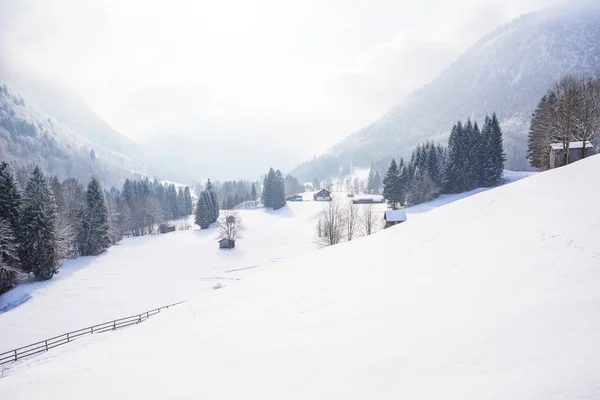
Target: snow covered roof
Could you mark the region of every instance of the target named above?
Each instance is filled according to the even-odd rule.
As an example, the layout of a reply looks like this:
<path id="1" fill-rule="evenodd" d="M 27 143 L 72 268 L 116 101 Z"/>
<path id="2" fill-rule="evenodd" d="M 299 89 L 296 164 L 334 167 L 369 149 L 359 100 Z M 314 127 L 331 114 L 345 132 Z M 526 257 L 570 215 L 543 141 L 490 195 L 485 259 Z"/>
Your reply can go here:
<path id="1" fill-rule="evenodd" d="M 407 220 L 407 218 L 406 214 L 404 210 L 387 210 L 389 211 L 385 211 L 385 220 L 389 222 L 403 222 Z"/>
<path id="2" fill-rule="evenodd" d="M 583 142 L 581 141 L 576 141 L 574 142 L 570 142 L 569 147 L 571 149 L 579 149 L 583 148 Z M 553 143 L 549 146 L 551 146 L 552 150 L 559 150 L 563 149 L 563 144 L 561 143 Z M 593 148 L 593 144 L 589 142 L 586 142 L 586 148 Z"/>

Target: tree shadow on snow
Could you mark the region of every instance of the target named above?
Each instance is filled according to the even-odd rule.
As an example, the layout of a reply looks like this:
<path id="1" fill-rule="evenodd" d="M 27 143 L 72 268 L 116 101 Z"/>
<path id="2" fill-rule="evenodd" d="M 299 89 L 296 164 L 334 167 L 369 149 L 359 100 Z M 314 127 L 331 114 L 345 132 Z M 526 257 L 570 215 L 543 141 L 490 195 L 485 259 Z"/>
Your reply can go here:
<path id="1" fill-rule="evenodd" d="M 29 300 L 34 297 L 36 292 L 67 278 L 78 271 L 87 267 L 102 257 L 107 253 L 97 256 L 87 256 L 65 261 L 59 271 L 52 279 L 44 281 L 36 281 L 33 278 L 18 285 L 4 294 L 0 295 L 0 314 L 10 311 L 25 303 Z"/>

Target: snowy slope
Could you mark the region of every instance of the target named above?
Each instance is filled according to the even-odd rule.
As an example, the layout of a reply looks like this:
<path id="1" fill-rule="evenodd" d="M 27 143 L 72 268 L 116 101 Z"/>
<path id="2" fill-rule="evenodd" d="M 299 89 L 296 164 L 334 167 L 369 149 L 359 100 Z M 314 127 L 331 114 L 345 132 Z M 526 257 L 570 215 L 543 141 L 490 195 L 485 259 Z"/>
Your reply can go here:
<path id="1" fill-rule="evenodd" d="M 16 365 L 0 383 L 1 399 L 130 398 L 163 399 L 230 398 L 293 399 L 507 399 L 594 399 L 600 397 L 600 345 L 597 338 L 600 330 L 600 191 L 600 157 L 596 156 L 569 166 L 544 173 L 446 205 L 373 236 L 241 272 L 243 279 L 218 290 L 199 291 L 194 299 L 139 326 L 108 335 Z"/>
<path id="2" fill-rule="evenodd" d="M 408 96 L 374 123 L 354 133 L 332 148 L 329 154 L 339 161 L 340 166 L 346 164 L 367 166 L 374 160 L 389 157 L 408 156 L 416 145 L 427 140 L 445 141 L 455 121 L 471 118 L 481 122 L 487 113 L 497 112 L 503 129 L 508 169 L 521 169 L 528 167 L 526 159 L 526 140 L 531 114 L 544 93 L 564 74 L 595 75 L 600 67 L 600 3 L 595 0 L 572 0 L 538 12 L 525 15 L 510 23 L 498 28 L 477 42 L 432 82 Z M 321 165 L 316 160 L 300 165 L 293 174 L 301 179 L 319 176 Z"/>

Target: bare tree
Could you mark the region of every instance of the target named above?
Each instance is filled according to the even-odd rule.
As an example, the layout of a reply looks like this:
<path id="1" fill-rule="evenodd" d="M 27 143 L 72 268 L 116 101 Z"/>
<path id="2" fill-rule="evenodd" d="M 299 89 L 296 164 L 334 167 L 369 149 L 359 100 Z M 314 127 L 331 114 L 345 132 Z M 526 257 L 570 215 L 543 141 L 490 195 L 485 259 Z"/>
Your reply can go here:
<path id="1" fill-rule="evenodd" d="M 353 187 L 356 194 L 361 194 L 359 193 L 364 192 L 364 181 L 359 178 L 360 177 L 355 177 L 353 183 Z"/>
<path id="2" fill-rule="evenodd" d="M 577 131 L 577 139 L 581 140 L 583 145 L 582 156 L 586 157 L 586 144 L 594 141 L 599 133 L 600 129 L 600 74 L 596 79 L 582 78 L 578 81 L 579 87 L 579 98 L 576 123 Z"/>
<path id="3" fill-rule="evenodd" d="M 322 235 L 320 239 L 320 244 L 324 246 L 329 246 L 337 244 L 342 241 L 345 229 L 345 217 L 343 208 L 341 202 L 337 197 L 333 197 L 331 201 L 324 208 L 320 216 L 319 221 L 322 231 Z"/>
<path id="4" fill-rule="evenodd" d="M 362 213 L 362 221 L 365 235 L 371 235 L 374 231 L 376 227 L 376 216 L 372 204 L 368 204 L 363 206 Z"/>
<path id="5" fill-rule="evenodd" d="M 347 240 L 351 241 L 352 239 L 357 233 L 358 228 L 360 224 L 360 219 L 358 207 L 351 201 L 349 201 L 347 207 L 345 211 L 346 233 Z"/>
<path id="6" fill-rule="evenodd" d="M 219 234 L 218 239 L 227 239 L 231 241 L 243 238 L 242 233 L 245 229 L 243 222 L 239 214 L 230 210 L 226 210 L 221 213 L 220 218 L 218 222 Z"/>
<path id="7" fill-rule="evenodd" d="M 562 143 L 564 151 L 564 158 L 563 165 L 567 165 L 570 142 L 576 139 L 580 93 L 578 79 L 571 75 L 567 75 L 562 78 L 554 85 L 553 92 L 556 98 L 552 114 L 551 131 L 551 137 L 554 142 Z"/>

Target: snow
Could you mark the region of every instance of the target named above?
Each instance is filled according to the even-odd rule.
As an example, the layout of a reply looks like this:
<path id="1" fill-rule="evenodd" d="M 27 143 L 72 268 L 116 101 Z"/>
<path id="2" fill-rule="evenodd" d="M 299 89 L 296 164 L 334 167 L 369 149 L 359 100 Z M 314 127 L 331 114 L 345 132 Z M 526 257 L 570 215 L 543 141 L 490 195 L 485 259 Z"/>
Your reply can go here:
<path id="1" fill-rule="evenodd" d="M 600 268 L 600 187 L 588 183 L 600 180 L 600 157 L 593 157 L 444 205 L 369 237 L 318 250 L 298 233 L 308 238 L 320 206 L 316 201 L 293 204 L 277 212 L 260 210 L 242 211 L 249 231 L 236 250 L 219 253 L 215 244 L 204 246 L 210 235 L 195 230 L 127 242 L 106 254 L 114 266 L 98 258 L 90 265 L 73 272 L 69 288 L 78 283 L 79 298 L 71 297 L 62 304 L 47 304 L 46 312 L 62 305 L 66 315 L 77 309 L 97 282 L 73 279 L 94 269 L 106 279 L 124 269 L 134 259 L 147 270 L 163 271 L 152 264 L 168 267 L 170 274 L 150 275 L 161 284 L 146 288 L 152 279 L 139 276 L 140 283 L 134 287 L 127 281 L 129 301 L 146 296 L 162 303 L 160 289 L 190 300 L 135 327 L 82 340 L 12 366 L 0 381 L 0 399 L 136 398 L 155 399 L 217 398 L 306 399 L 441 399 L 600 399 L 600 344 Z M 0 316 L 2 339 L 8 325 L 3 318 L 13 314 L 28 324 L 36 324 L 35 295 L 28 302 Z M 208 270 L 212 277 L 236 278 L 225 281 L 226 287 L 216 290 L 198 283 Z M 122 276 L 113 276 L 98 304 L 113 301 L 108 296 L 118 292 Z M 44 288 L 61 287 L 49 301 L 59 301 L 67 287 L 57 280 Z M 254 268 L 225 273 L 245 266 Z M 279 255 L 278 263 L 268 262 Z"/>
<path id="2" fill-rule="evenodd" d="M 572 149 L 579 149 L 583 148 L 583 141 L 574 141 L 569 143 L 569 148 Z M 552 143 L 550 147 L 554 150 L 560 150 L 564 148 L 563 143 Z M 592 148 L 594 147 L 592 143 L 588 142 L 586 142 L 586 148 Z"/>

